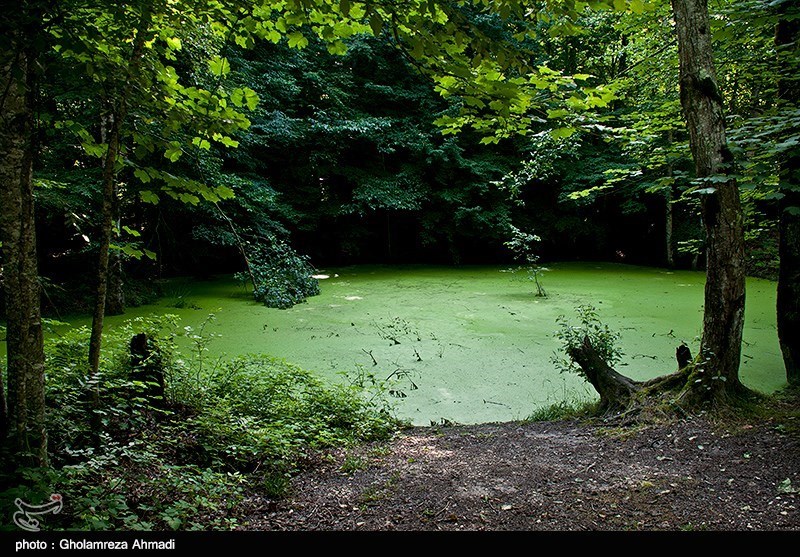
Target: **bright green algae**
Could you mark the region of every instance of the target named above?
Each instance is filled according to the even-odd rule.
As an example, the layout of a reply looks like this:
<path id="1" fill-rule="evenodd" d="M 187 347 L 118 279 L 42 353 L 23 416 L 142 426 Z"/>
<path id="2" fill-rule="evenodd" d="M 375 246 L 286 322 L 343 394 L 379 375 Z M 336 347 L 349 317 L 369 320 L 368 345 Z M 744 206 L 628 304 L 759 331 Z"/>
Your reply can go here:
<path id="1" fill-rule="evenodd" d="M 618 370 L 636 379 L 646 379 L 676 370 L 675 348 L 684 340 L 695 352 L 702 323 L 704 273 L 601 263 L 562 263 L 551 266 L 542 279 L 549 297 L 536 298 L 534 284 L 499 267 L 362 266 L 321 271 L 331 277 L 321 280 L 321 294 L 288 310 L 268 309 L 254 302 L 240 284 L 229 278 L 205 282 L 170 281 L 166 297 L 158 304 L 129 310 L 126 315 L 108 318 L 109 327 L 136 316 L 169 312 L 180 316 L 182 326 L 198 327 L 210 312 L 217 316 L 207 330 L 222 336 L 210 345 L 210 356 L 263 352 L 278 356 L 338 382 L 347 379 L 340 373 L 361 370 L 383 380 L 393 374 L 398 415 L 421 425 L 444 419 L 467 424 L 524 418 L 538 407 L 560 401 L 595 398 L 594 391 L 575 375 L 558 373 L 550 359 L 560 346 L 553 336 L 559 314 L 572 315 L 579 304 L 594 304 L 602 320 L 621 333 L 620 345 L 626 354 Z M 775 282 L 749 278 L 741 376 L 744 384 L 763 392 L 771 392 L 786 384 L 776 333 Z M 72 324 L 88 324 L 87 318 L 69 319 Z"/>

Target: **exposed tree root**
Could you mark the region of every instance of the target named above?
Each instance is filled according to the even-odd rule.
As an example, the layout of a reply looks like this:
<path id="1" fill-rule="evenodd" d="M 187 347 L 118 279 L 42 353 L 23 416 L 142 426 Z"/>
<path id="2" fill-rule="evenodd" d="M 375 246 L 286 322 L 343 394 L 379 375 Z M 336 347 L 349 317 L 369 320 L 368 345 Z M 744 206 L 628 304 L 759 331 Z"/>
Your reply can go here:
<path id="1" fill-rule="evenodd" d="M 740 399 L 752 399 L 756 394 L 739 383 L 723 393 L 722 398 L 705 386 L 706 379 L 697 359 L 692 360 L 688 347 L 681 345 L 676 351 L 676 358 L 680 367 L 678 371 L 646 381 L 636 381 L 619 373 L 602 358 L 586 335 L 580 346 L 570 349 L 568 354 L 581 368 L 585 376 L 600 396 L 598 411 L 604 420 L 626 424 L 678 416 L 688 418 L 701 411 L 709 411 L 720 405 L 729 405 Z"/>

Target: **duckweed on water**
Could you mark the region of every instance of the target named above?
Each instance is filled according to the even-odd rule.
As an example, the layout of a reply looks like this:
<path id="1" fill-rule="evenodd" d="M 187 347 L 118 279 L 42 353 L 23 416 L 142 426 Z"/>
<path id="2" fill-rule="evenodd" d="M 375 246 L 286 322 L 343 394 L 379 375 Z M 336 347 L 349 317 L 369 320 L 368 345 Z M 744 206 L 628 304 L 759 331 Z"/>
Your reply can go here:
<path id="1" fill-rule="evenodd" d="M 595 393 L 577 376 L 559 373 L 550 361 L 560 342 L 554 337 L 558 315 L 572 315 L 576 306 L 589 303 L 597 308 L 600 319 L 621 334 L 619 345 L 624 353 L 618 369 L 635 379 L 645 379 L 675 370 L 675 348 L 684 341 L 696 352 L 702 325 L 704 273 L 601 263 L 563 263 L 550 266 L 542 278 L 549 296 L 536 297 L 534 284 L 499 267 L 490 267 L 366 266 L 319 270 L 330 278 L 320 280 L 321 294 L 288 310 L 268 309 L 253 301 L 250 293 L 231 277 L 205 282 L 174 281 L 173 288 L 181 288 L 188 305 L 183 308 L 168 307 L 163 303 L 132 309 L 126 315 L 107 319 L 111 328 L 134 316 L 155 313 L 177 313 L 183 325 L 196 327 L 212 312 L 217 317 L 209 330 L 220 336 L 207 347 L 211 356 L 266 353 L 315 371 L 320 377 L 333 382 L 387 380 L 387 392 L 394 396 L 398 415 L 417 424 L 446 421 L 473 423 L 522 419 L 542 407 L 562 401 L 578 402 L 595 399 Z M 773 392 L 786 382 L 776 334 L 774 282 L 749 278 L 741 373 L 744 384 L 761 392 Z M 72 324 L 85 324 L 87 319 L 69 319 Z"/>

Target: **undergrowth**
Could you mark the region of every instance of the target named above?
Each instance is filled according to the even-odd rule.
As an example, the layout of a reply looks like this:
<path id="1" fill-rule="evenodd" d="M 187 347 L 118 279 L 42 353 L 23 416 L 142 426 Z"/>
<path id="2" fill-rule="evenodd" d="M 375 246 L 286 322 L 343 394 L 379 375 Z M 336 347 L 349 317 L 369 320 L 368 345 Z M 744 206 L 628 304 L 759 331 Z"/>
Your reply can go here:
<path id="1" fill-rule="evenodd" d="M 179 330 L 176 316 L 135 319 L 106 335 L 100 373 L 95 378 L 85 375 L 89 330 L 81 327 L 47 342 L 47 397 L 51 468 L 14 468 L 10 455 L 4 455 L 0 509 L 15 509 L 15 499 L 38 505 L 55 493 L 62 495 L 63 511 L 39 517 L 42 529 L 116 530 L 229 529 L 237 527 L 237 508 L 248 490 L 275 497 L 286 493 L 291 476 L 315 461 L 327 449 L 387 438 L 399 427 L 384 399 L 356 386 L 329 386 L 307 371 L 264 354 L 212 361 L 205 355 L 211 334 L 188 327 Z M 152 341 L 148 361 L 163 370 L 166 387 L 163 397 L 152 397 L 151 385 L 133 373 L 128 344 L 133 335 L 145 332 Z M 175 343 L 179 334 L 188 337 L 193 348 L 182 352 Z M 101 405 L 94 409 L 89 392 L 95 385 L 100 389 Z M 90 428 L 92 412 L 100 416 L 101 432 Z M 16 529 L 6 512 L 3 529 Z"/>

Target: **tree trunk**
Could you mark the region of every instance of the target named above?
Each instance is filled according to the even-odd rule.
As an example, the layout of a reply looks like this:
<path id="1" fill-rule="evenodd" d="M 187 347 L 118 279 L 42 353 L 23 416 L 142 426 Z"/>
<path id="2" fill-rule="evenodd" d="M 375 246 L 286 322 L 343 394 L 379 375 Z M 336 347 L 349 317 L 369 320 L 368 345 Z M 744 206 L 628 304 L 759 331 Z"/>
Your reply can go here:
<path id="1" fill-rule="evenodd" d="M 666 264 L 668 268 L 674 268 L 673 231 L 673 207 L 672 198 L 673 200 L 672 186 L 669 186 L 665 192 L 665 254 Z"/>
<path id="2" fill-rule="evenodd" d="M 738 374 L 740 358 L 745 301 L 745 285 L 743 219 L 736 179 L 728 176 L 733 159 L 726 142 L 722 100 L 717 83 L 706 0 L 672 0 L 677 32 L 680 63 L 680 97 L 690 137 L 690 145 L 698 178 L 715 178 L 703 186 L 714 188 L 702 196 L 702 211 L 706 237 L 706 279 L 703 330 L 699 358 L 689 388 L 701 400 L 717 400 L 743 390 Z"/>
<path id="3" fill-rule="evenodd" d="M 781 200 L 779 253 L 780 261 L 777 295 L 777 313 L 778 335 L 783 356 L 788 384 L 800 386 L 800 180 L 798 176 L 800 169 L 800 149 L 795 147 L 780 160 L 781 192 L 785 195 Z M 800 99 L 800 82 L 791 62 L 791 56 L 797 57 L 800 46 L 800 19 L 781 18 L 776 27 L 775 44 L 779 54 L 778 66 L 779 70 L 778 94 L 780 102 L 796 108 Z M 789 8 L 787 2 L 782 5 L 784 18 Z"/>
<path id="4" fill-rule="evenodd" d="M 109 254 L 110 261 L 108 279 L 109 281 L 106 299 L 106 315 L 120 315 L 125 312 L 124 281 L 122 263 L 122 256 L 117 250 Z"/>
<path id="5" fill-rule="evenodd" d="M 124 281 L 123 258 L 120 250 L 113 250 L 109 255 L 108 289 L 106 297 L 106 302 L 105 315 L 122 315 L 125 311 Z M 118 208 L 115 208 L 115 214 L 119 215 Z M 117 228 L 119 228 L 119 220 L 117 215 Z"/>
<path id="6" fill-rule="evenodd" d="M 95 279 L 95 303 L 93 315 L 89 351 L 89 369 L 91 377 L 96 375 L 99 369 L 99 363 L 102 340 L 102 332 L 104 323 L 105 307 L 108 285 L 109 251 L 113 230 L 113 208 L 116 195 L 116 172 L 115 168 L 120 146 L 120 139 L 121 123 L 124 116 L 121 111 L 117 111 L 108 136 L 108 146 L 104 161 L 102 177 L 102 191 L 103 199 L 102 206 L 101 229 L 98 258 Z M 98 387 L 95 387 L 94 402 L 98 402 L 99 394 Z"/>
<path id="7" fill-rule="evenodd" d="M 108 287 L 109 250 L 113 233 L 114 209 L 117 205 L 116 178 L 116 169 L 117 159 L 120 153 L 122 127 L 127 115 L 129 98 L 134 80 L 142 61 L 147 32 L 150 22 L 149 8 L 144 9 L 136 33 L 131 53 L 128 80 L 123 86 L 114 103 L 110 124 L 106 131 L 107 135 L 107 149 L 103 161 L 102 184 L 102 209 L 100 243 L 95 279 L 96 285 L 96 296 L 92 322 L 89 352 L 89 372 L 92 377 L 98 374 Z M 99 403 L 99 386 L 95 386 L 93 393 L 93 401 L 96 408 Z"/>
<path id="8" fill-rule="evenodd" d="M 7 325 L 8 426 L 19 456 L 27 455 L 29 461 L 43 466 L 47 464 L 47 435 L 45 426 L 43 337 L 40 310 L 40 286 L 38 278 L 32 172 L 34 153 L 33 134 L 33 72 L 29 71 L 36 56 L 27 50 L 29 37 L 18 29 L 1 29 L 13 47 L 0 53 L 0 148 L 0 236 L 4 257 L 4 279 Z"/>

